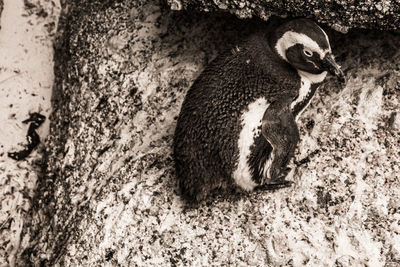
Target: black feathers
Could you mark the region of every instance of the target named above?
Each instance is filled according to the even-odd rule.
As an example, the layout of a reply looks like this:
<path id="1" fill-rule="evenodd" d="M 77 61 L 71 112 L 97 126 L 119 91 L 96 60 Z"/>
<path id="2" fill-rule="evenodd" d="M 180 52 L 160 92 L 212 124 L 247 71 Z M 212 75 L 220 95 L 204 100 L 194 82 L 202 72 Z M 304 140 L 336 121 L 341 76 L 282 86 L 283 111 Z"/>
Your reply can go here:
<path id="1" fill-rule="evenodd" d="M 266 97 L 272 100 L 283 97 L 296 98 L 301 80 L 288 77 L 297 77 L 296 71 L 280 59 L 270 48 L 265 34 L 259 32 L 237 46 L 234 54 L 230 49 L 216 58 L 203 72 L 197 79 L 189 90 L 184 100 L 178 120 L 174 138 L 174 155 L 177 175 L 181 193 L 187 200 L 201 200 L 212 190 L 233 183 L 231 176 L 238 159 L 238 142 L 241 126 L 240 116 L 247 106 L 252 102 L 261 97 Z"/>
<path id="2" fill-rule="evenodd" d="M 319 62 L 330 50 L 330 45 L 324 32 L 314 22 L 303 19 L 297 19 L 282 25 L 257 32 L 220 55 L 203 71 L 190 88 L 183 102 L 177 122 L 173 143 L 175 164 L 181 195 L 189 201 L 199 201 L 216 189 L 224 188 L 235 184 L 248 192 L 258 186 L 267 184 L 266 188 L 274 189 L 290 186 L 291 182 L 284 180 L 288 172 L 287 165 L 293 155 L 299 139 L 299 134 L 295 118 L 308 103 L 327 74 Z M 331 72 L 341 72 L 339 66 L 329 58 Z M 282 37 L 288 31 L 294 31 L 298 39 Z"/>

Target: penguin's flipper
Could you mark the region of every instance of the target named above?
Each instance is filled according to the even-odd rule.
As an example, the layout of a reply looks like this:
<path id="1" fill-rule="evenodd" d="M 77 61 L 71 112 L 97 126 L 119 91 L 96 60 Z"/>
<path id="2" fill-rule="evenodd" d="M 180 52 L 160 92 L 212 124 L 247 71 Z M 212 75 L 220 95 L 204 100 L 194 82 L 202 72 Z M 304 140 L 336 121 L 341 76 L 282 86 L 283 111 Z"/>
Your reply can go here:
<path id="1" fill-rule="evenodd" d="M 294 152 L 299 141 L 299 133 L 295 119 L 295 118 L 290 108 L 290 103 L 277 101 L 270 105 L 265 112 L 262 121 L 262 134 L 271 145 L 273 149 L 271 155 L 272 161 L 265 181 L 269 181 L 269 184 L 280 184 L 284 179 L 287 174 L 286 167 L 290 160 L 294 156 Z"/>

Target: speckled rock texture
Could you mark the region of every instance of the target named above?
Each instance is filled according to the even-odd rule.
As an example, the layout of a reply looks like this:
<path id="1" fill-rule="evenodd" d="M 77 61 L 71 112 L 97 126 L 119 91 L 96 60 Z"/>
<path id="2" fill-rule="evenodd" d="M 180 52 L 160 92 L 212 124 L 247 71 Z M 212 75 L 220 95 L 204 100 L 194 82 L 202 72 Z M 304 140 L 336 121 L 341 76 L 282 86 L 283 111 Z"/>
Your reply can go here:
<path id="1" fill-rule="evenodd" d="M 185 9 L 190 10 L 212 11 L 221 10 L 228 11 L 236 15 L 241 18 L 248 18 L 256 16 L 266 20 L 272 15 L 285 16 L 307 17 L 328 25 L 337 30 L 345 32 L 352 28 L 360 28 L 390 30 L 400 31 L 400 2 L 396 0 L 329 0 L 324 1 L 320 0 L 312 0 L 300 1 L 296 0 L 284 1 L 258 0 L 253 1 L 243 0 L 167 0 L 172 9 L 177 10 Z"/>
<path id="2" fill-rule="evenodd" d="M 53 38 L 56 32 L 59 6 L 56 0 L 17 0 L 5 0 L 1 14 L 0 49 L 0 187 L 0 266 L 15 266 L 16 261 L 20 256 L 24 248 L 28 246 L 31 235 L 29 229 L 32 223 L 30 214 L 38 180 L 42 169 L 42 158 L 44 150 L 43 142 L 36 147 L 25 159 L 17 161 L 9 157 L 9 152 L 20 152 L 27 148 L 28 142 L 27 136 L 30 123 L 22 123 L 29 118 L 31 113 L 37 112 L 47 117 L 51 110 L 50 101 L 53 82 Z M 47 119 L 36 131 L 42 141 L 45 139 L 49 124 Z"/>
<path id="3" fill-rule="evenodd" d="M 178 113 L 186 91 L 203 68 L 220 51 L 229 47 L 257 26 L 258 20 L 241 20 L 227 14 L 173 12 L 164 3 L 141 1 L 82 1 L 63 3 L 64 16 L 60 24 L 60 36 L 56 48 L 56 85 L 54 92 L 52 121 L 49 139 L 46 144 L 47 156 L 46 174 L 39 180 L 32 217 L 30 245 L 19 260 L 18 265 L 71 266 L 359 266 L 399 266 L 400 262 L 400 143 L 399 95 L 400 83 L 400 36 L 384 32 L 352 31 L 346 35 L 330 32 L 334 51 L 346 74 L 348 81 L 344 89 L 332 78 L 320 89 L 300 121 L 302 140 L 296 155 L 296 171 L 291 179 L 296 183 L 293 187 L 277 191 L 214 197 L 194 208 L 187 208 L 178 196 L 171 155 L 172 137 Z"/>

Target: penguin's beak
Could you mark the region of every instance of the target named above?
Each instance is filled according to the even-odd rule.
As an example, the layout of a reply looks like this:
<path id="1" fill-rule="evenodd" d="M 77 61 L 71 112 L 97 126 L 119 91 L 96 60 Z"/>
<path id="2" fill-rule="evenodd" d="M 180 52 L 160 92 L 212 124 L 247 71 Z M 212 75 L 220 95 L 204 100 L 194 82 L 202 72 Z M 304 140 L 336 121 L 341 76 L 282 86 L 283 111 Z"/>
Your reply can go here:
<path id="1" fill-rule="evenodd" d="M 341 68 L 335 61 L 332 54 L 330 53 L 328 53 L 322 60 L 322 64 L 323 68 L 333 75 L 337 76 L 338 80 L 342 83 L 346 82 L 345 81 L 345 77 L 343 72 L 341 69 Z"/>

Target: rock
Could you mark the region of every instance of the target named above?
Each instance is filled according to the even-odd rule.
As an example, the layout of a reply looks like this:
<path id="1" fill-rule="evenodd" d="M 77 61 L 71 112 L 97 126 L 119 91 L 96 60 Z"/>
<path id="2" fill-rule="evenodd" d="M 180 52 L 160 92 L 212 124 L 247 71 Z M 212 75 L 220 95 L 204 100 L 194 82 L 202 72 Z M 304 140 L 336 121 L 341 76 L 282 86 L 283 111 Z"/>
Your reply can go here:
<path id="1" fill-rule="evenodd" d="M 333 49 L 348 78 L 345 88 L 341 88 L 335 79 L 330 80 L 320 89 L 301 119 L 301 141 L 296 156 L 297 167 L 292 178 L 296 186 L 274 192 L 260 192 L 211 198 L 196 209 L 187 209 L 177 194 L 171 153 L 172 137 L 177 116 L 186 91 L 203 68 L 218 53 L 259 26 L 260 20 L 242 21 L 227 14 L 173 12 L 160 1 L 100 1 L 96 2 L 80 0 L 63 4 L 64 15 L 60 25 L 55 57 L 56 85 L 54 89 L 53 110 L 50 135 L 46 143 L 46 174 L 39 179 L 30 228 L 30 245 L 19 260 L 18 265 L 73 266 L 119 265 L 126 266 L 178 265 L 191 266 L 230 265 L 234 266 L 323 265 L 361 265 L 382 266 L 400 261 L 397 245 L 400 238 L 399 223 L 400 195 L 398 131 L 391 130 L 388 126 L 392 112 L 400 107 L 398 95 L 399 86 L 400 36 L 388 33 L 371 31 L 351 32 L 347 35 L 332 33 Z M 370 119 L 374 126 L 367 132 L 364 119 L 370 101 L 362 95 L 375 90 L 381 101 L 370 102 L 379 107 Z M 301 161 L 309 155 L 309 161 Z"/>
<path id="2" fill-rule="evenodd" d="M 167 0 L 172 10 L 180 10 L 184 9 L 189 10 L 216 11 L 220 10 L 227 11 L 236 15 L 240 18 L 249 18 L 256 16 L 266 20 L 272 15 L 284 16 L 307 17 L 328 25 L 334 29 L 342 32 L 346 32 L 352 28 L 382 29 L 385 30 L 400 30 L 400 6 L 396 0 L 385 0 L 373 1 L 369 0 L 353 1 L 332 0 L 328 1 L 316 0 L 298 1 L 294 0 L 288 1 L 272 1 L 268 0 L 260 1 L 234 0 L 220 0 L 216 1 L 198 0 Z"/>
<path id="3" fill-rule="evenodd" d="M 53 70 L 53 38 L 56 30 L 59 6 L 54 1 L 40 0 L 32 7 L 30 1 L 20 1 L 9 0 L 0 2 L 1 22 L 0 41 L 1 45 L 0 54 L 1 61 L 0 66 L 0 97 L 1 101 L 0 110 L 0 248 L 0 266 L 16 266 L 16 261 L 29 243 L 30 234 L 28 229 L 32 223 L 30 215 L 39 177 L 42 169 L 43 143 L 38 144 L 39 139 L 43 141 L 48 132 L 49 124 L 47 120 L 40 126 L 24 121 L 32 115 L 36 114 L 36 119 L 40 118 L 39 113 L 47 117 L 51 110 L 50 101 L 54 77 Z M 8 154 L 11 152 L 21 152 L 15 154 Z M 13 156 L 13 160 L 9 155 Z"/>
<path id="4" fill-rule="evenodd" d="M 398 112 L 394 111 L 393 110 L 392 114 L 391 114 L 388 122 L 390 127 L 394 130 L 395 130 L 399 131 L 400 129 L 400 116 Z"/>

